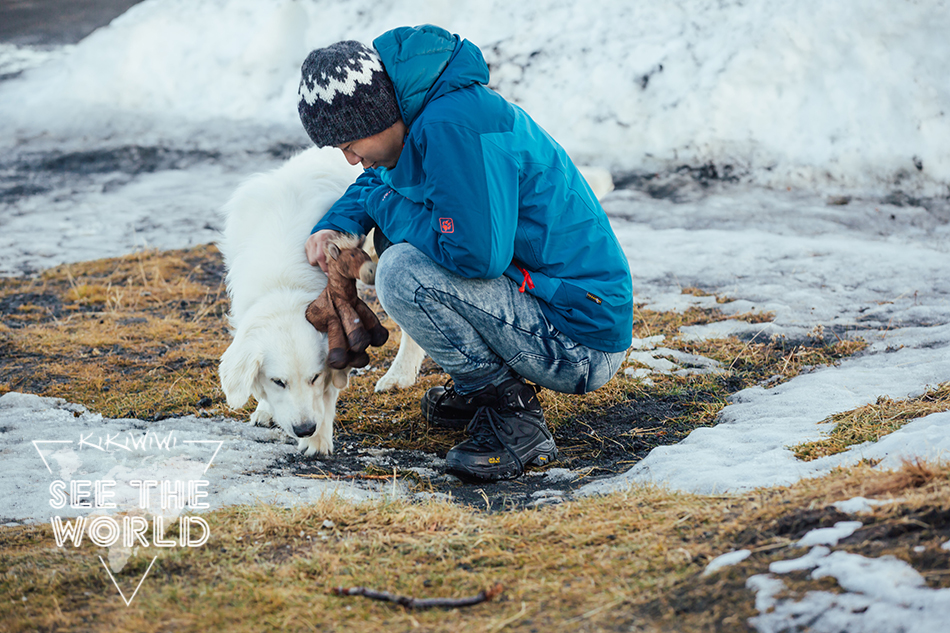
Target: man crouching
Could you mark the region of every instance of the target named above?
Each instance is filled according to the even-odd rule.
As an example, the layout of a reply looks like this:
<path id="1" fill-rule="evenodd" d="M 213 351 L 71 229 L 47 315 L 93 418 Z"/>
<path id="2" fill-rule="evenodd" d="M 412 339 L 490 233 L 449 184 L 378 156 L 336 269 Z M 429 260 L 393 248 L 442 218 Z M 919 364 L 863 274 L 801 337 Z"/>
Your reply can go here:
<path id="1" fill-rule="evenodd" d="M 378 239 L 377 296 L 384 309 L 453 379 L 448 386 L 431 388 L 422 399 L 422 412 L 430 424 L 467 429 L 468 438 L 447 452 L 447 469 L 465 479 L 489 481 L 519 477 L 527 465 L 550 463 L 558 454 L 532 383 L 560 392 L 582 394 L 599 388 L 616 373 L 632 340 L 632 282 L 627 260 L 596 197 L 564 150 L 529 115 L 487 87 L 490 72 L 477 46 L 433 25 L 397 28 L 375 39 L 371 48 L 350 40 L 311 52 L 303 64 L 297 107 L 304 127 L 316 145 L 339 147 L 351 164 L 361 163 L 365 171 L 315 227 L 306 245 L 309 262 L 325 269 L 324 247 L 333 232 L 366 233 L 375 226 L 386 239 Z"/>

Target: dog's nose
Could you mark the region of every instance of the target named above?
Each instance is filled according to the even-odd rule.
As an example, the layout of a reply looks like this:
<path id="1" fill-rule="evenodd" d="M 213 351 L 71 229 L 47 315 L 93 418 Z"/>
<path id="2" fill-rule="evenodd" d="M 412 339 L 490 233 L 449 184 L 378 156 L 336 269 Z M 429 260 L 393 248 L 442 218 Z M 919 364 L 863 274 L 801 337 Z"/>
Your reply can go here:
<path id="1" fill-rule="evenodd" d="M 309 437 L 313 435 L 316 426 L 314 422 L 303 422 L 305 423 L 293 425 L 293 430 L 295 435 L 299 438 Z"/>

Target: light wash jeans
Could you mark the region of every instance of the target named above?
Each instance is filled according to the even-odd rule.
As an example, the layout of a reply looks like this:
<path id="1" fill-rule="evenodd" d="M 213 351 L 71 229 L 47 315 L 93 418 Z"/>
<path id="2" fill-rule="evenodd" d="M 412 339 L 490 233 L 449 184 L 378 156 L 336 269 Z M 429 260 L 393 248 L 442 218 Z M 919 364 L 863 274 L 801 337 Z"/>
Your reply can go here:
<path id="1" fill-rule="evenodd" d="M 388 315 L 422 347 L 453 379 L 457 393 L 467 394 L 504 380 L 512 372 L 543 387 L 559 392 L 580 394 L 595 390 L 607 382 L 617 371 L 625 356 L 625 352 L 608 353 L 580 345 L 554 328 L 544 315 L 536 297 L 519 291 L 518 284 L 504 276 L 492 280 L 464 278 L 438 265 L 413 246 L 403 243 L 389 246 L 380 257 L 376 277 L 377 296 Z"/>

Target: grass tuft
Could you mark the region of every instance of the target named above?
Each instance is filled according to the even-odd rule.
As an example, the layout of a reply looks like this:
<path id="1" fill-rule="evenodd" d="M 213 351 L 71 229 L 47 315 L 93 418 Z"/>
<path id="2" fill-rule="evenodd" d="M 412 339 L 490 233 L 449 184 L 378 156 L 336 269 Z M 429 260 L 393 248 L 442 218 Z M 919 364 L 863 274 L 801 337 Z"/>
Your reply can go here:
<path id="1" fill-rule="evenodd" d="M 837 424 L 826 439 L 795 445 L 792 449 L 797 458 L 803 461 L 811 461 L 818 458 L 843 452 L 853 446 L 867 442 L 873 442 L 897 430 L 912 420 L 936 413 L 950 410 L 950 383 L 944 383 L 917 397 L 901 400 L 893 400 L 885 396 L 881 397 L 874 403 L 834 415 L 822 421 L 823 424 L 833 422 Z"/>

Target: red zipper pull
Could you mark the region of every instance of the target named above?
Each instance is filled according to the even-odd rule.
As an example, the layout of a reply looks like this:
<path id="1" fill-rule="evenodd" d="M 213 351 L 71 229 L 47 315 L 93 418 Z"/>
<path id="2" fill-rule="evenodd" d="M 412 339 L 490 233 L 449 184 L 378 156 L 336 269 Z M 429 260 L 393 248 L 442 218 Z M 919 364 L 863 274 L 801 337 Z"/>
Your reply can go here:
<path id="1" fill-rule="evenodd" d="M 524 278 L 522 283 L 519 288 L 519 292 L 524 293 L 526 289 L 526 285 L 530 289 L 534 289 L 534 284 L 531 278 L 530 274 L 526 269 L 516 266 L 517 269 L 523 274 Z"/>

